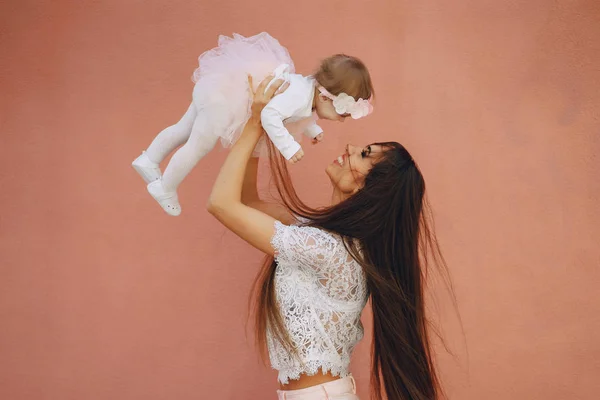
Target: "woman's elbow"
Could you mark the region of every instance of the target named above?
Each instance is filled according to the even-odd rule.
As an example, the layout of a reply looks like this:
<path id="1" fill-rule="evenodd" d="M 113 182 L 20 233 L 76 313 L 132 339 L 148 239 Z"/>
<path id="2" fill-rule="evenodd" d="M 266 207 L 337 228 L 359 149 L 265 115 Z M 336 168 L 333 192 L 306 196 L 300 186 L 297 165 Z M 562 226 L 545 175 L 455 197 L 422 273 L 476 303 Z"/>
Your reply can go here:
<path id="1" fill-rule="evenodd" d="M 207 211 L 211 214 L 216 216 L 222 213 L 224 209 L 221 202 L 217 199 L 212 196 L 210 196 L 206 206 Z"/>

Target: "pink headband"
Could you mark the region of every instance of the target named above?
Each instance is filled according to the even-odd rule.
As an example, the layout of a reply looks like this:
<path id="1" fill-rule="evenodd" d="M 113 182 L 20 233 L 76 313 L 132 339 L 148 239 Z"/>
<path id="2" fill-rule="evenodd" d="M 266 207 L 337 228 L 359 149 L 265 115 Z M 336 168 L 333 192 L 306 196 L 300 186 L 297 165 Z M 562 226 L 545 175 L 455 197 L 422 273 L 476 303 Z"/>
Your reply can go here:
<path id="1" fill-rule="evenodd" d="M 354 119 L 358 119 L 366 116 L 373 112 L 373 107 L 369 101 L 361 98 L 357 101 L 351 96 L 343 92 L 336 96 L 327 91 L 324 87 L 319 85 L 318 88 L 319 92 L 326 97 L 332 100 L 336 112 L 340 115 L 349 114 Z"/>

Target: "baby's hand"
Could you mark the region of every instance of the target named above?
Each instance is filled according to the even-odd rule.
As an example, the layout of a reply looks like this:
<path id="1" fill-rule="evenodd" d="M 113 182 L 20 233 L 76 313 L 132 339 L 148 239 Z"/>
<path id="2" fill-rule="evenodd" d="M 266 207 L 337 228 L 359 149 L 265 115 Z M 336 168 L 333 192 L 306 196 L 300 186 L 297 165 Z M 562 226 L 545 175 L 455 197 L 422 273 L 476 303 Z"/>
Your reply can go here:
<path id="1" fill-rule="evenodd" d="M 312 144 L 316 144 L 322 141 L 324 137 L 324 135 L 325 134 L 321 133 L 316 136 L 316 137 L 312 139 Z"/>
<path id="2" fill-rule="evenodd" d="M 301 160 L 304 154 L 302 148 L 295 153 L 289 161 L 293 164 Z"/>

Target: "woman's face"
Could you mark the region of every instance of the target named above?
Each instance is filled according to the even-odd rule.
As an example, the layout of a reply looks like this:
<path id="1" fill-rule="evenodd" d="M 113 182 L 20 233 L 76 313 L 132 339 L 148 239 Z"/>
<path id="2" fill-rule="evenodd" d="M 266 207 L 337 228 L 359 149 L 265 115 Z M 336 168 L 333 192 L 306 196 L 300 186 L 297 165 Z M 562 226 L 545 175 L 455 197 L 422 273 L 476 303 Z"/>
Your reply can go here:
<path id="1" fill-rule="evenodd" d="M 334 187 L 335 194 L 339 196 L 339 200 L 342 200 L 357 192 L 364 186 L 364 179 L 371 169 L 379 159 L 383 153 L 384 149 L 379 145 L 368 145 L 362 148 L 348 144 L 346 147 L 346 152 L 339 157 L 326 167 L 326 172 Z"/>

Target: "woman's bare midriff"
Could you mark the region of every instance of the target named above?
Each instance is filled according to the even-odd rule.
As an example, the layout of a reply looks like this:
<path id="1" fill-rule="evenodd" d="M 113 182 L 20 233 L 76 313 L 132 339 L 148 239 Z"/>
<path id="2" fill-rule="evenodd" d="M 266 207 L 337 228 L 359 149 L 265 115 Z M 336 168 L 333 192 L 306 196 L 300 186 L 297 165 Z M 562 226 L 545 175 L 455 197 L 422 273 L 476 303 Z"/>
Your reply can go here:
<path id="1" fill-rule="evenodd" d="M 314 375 L 309 376 L 304 374 L 300 376 L 300 378 L 296 380 L 289 380 L 289 383 L 285 385 L 280 384 L 280 390 L 295 390 L 302 389 L 340 379 L 339 377 L 334 376 L 329 372 L 326 374 L 322 374 L 321 369 Z"/>

